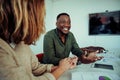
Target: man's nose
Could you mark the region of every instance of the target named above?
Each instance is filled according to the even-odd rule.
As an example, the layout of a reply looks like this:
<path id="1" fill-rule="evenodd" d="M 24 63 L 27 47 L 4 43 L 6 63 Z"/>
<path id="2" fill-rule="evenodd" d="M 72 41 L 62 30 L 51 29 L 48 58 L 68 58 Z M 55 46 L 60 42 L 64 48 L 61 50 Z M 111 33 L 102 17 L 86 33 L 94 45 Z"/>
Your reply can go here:
<path id="1" fill-rule="evenodd" d="M 64 26 L 69 27 L 70 25 L 71 24 L 66 22 L 64 25 Z"/>

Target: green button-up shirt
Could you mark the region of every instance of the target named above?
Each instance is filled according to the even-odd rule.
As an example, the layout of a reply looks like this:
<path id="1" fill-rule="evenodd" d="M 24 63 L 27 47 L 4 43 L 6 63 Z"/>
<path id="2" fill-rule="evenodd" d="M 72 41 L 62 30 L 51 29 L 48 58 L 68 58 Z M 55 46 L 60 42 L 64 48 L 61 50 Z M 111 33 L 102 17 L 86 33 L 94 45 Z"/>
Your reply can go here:
<path id="1" fill-rule="evenodd" d="M 81 51 L 77 43 L 73 34 L 71 33 L 73 32 L 69 32 L 66 38 L 66 39 L 65 43 L 62 42 L 58 34 L 57 29 L 54 29 L 46 33 L 46 35 L 44 37 L 44 53 L 43 62 L 46 63 L 51 63 L 55 65 L 59 65 L 58 64 L 60 60 L 69 56 L 71 50 L 72 54 L 73 54 L 79 57 L 80 57 L 83 52 Z"/>

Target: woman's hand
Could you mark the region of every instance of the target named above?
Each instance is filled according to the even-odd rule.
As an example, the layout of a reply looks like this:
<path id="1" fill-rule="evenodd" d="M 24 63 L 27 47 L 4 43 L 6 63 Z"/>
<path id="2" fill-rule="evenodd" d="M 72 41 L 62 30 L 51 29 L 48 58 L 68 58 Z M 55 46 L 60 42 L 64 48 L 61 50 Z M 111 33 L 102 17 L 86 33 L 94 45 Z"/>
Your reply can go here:
<path id="1" fill-rule="evenodd" d="M 78 61 L 78 57 L 74 56 L 76 57 L 71 57 L 73 58 L 69 57 L 61 60 L 59 64 L 59 67 L 62 67 L 66 70 L 71 69 L 75 67 L 76 67 L 77 61 Z"/>
<path id="2" fill-rule="evenodd" d="M 69 57 L 69 58 L 65 58 L 60 61 L 58 66 L 55 67 L 55 66 L 53 67 L 51 71 L 52 71 L 52 73 L 57 80 L 61 74 L 62 75 L 66 71 L 69 69 L 71 69 L 74 68 L 76 66 L 77 60 L 78 59 L 77 57 L 73 57 L 73 58 L 71 58 Z M 52 71 L 53 70 L 53 71 Z"/>
<path id="3" fill-rule="evenodd" d="M 51 72 L 55 71 L 58 67 L 59 66 L 52 66 L 51 71 Z"/>
<path id="4" fill-rule="evenodd" d="M 66 70 L 70 69 L 70 68 L 72 64 L 72 62 L 70 58 L 64 58 L 66 59 L 62 59 L 59 63 L 59 66 L 57 67 L 61 68 L 61 69 L 66 71 Z"/>
<path id="5" fill-rule="evenodd" d="M 77 60 L 78 62 L 78 57 L 76 56 L 71 58 L 71 62 L 72 64 L 70 68 L 73 69 L 75 66 L 76 68 Z"/>

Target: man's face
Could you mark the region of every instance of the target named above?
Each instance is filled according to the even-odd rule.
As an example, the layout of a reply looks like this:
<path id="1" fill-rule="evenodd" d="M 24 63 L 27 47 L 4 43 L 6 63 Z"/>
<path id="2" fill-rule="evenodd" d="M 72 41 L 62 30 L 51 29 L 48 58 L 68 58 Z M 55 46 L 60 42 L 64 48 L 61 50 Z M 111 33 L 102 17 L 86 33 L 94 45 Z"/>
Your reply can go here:
<path id="1" fill-rule="evenodd" d="M 64 34 L 68 34 L 69 31 L 71 27 L 71 24 L 70 17 L 66 15 L 61 15 L 58 19 L 56 23 L 57 28 L 60 32 Z"/>

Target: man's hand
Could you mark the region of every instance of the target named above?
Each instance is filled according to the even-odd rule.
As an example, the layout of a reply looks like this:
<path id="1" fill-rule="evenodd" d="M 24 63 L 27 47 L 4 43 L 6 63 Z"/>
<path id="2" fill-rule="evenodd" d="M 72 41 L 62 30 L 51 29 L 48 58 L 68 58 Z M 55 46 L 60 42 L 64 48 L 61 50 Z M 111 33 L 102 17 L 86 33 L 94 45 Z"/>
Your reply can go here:
<path id="1" fill-rule="evenodd" d="M 95 52 L 87 53 L 86 51 L 85 54 L 82 55 L 82 60 L 81 58 L 82 61 L 80 62 L 85 63 L 90 63 L 94 62 L 98 60 L 100 60 L 104 57 L 103 56 L 99 56 L 95 55 L 99 52 L 97 51 Z"/>

